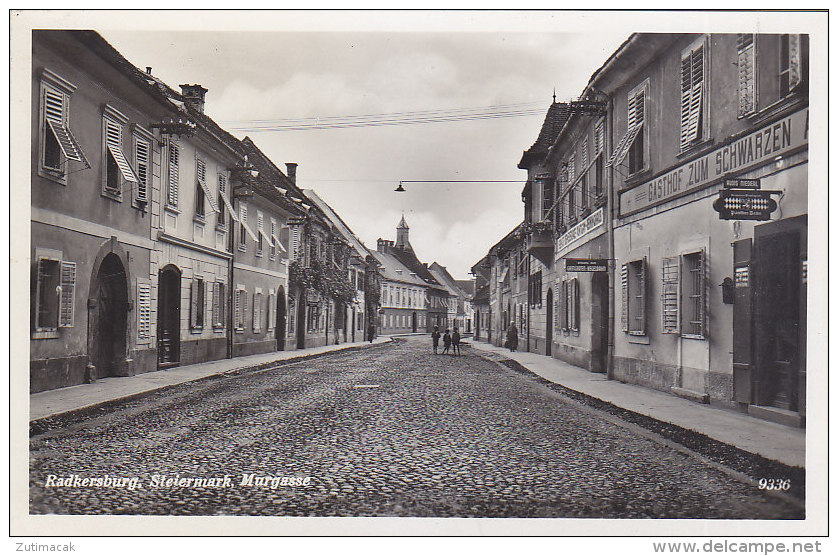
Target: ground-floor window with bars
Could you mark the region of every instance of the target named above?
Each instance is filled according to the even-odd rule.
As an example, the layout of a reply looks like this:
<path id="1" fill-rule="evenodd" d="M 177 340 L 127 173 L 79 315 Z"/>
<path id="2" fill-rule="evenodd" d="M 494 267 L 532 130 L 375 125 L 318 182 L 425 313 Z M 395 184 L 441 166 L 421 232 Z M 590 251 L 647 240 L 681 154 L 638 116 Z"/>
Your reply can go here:
<path id="1" fill-rule="evenodd" d="M 579 278 L 572 278 L 562 281 L 558 301 L 559 308 L 558 313 L 561 330 L 565 332 L 578 331 L 580 326 L 579 311 L 580 297 Z"/>
<path id="2" fill-rule="evenodd" d="M 667 257 L 662 260 L 662 333 L 667 334 L 679 334 L 684 337 L 697 338 L 704 338 L 706 334 L 706 304 L 707 300 L 706 273 L 706 255 L 704 249 L 674 257 Z"/>

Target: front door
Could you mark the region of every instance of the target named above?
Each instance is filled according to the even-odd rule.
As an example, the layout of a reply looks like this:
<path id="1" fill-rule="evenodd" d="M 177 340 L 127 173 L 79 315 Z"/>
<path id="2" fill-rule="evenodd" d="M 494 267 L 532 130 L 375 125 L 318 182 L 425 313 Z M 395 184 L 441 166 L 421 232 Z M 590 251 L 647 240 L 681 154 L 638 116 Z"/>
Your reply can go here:
<path id="1" fill-rule="evenodd" d="M 546 315 L 546 330 L 545 334 L 546 344 L 546 355 L 551 356 L 552 354 L 552 347 L 553 317 L 553 294 L 552 289 L 548 289 L 546 301 L 546 306 L 547 310 Z"/>
<path id="2" fill-rule="evenodd" d="M 297 302 L 296 345 L 297 349 L 305 349 L 305 337 L 307 325 L 306 318 L 306 297 L 304 291 Z"/>
<path id="3" fill-rule="evenodd" d="M 805 259 L 805 221 L 802 227 L 792 225 L 788 222 L 781 222 L 755 227 L 755 291 L 757 316 L 755 324 L 755 354 L 757 361 L 757 403 L 798 412 L 801 388 L 805 375 L 805 284 L 803 280 Z"/>
<path id="4" fill-rule="evenodd" d="M 111 252 L 104 258 L 94 279 L 93 297 L 89 305 L 89 333 L 90 361 L 95 366 L 97 378 L 123 375 L 122 370 L 126 357 L 127 321 L 128 297 L 126 273 L 120 258 Z"/>
<path id="5" fill-rule="evenodd" d="M 181 291 L 181 272 L 171 264 L 160 271 L 159 278 L 158 317 L 157 321 L 158 327 L 158 367 L 163 368 L 175 366 L 179 363 L 180 313 Z"/>
<path id="6" fill-rule="evenodd" d="M 287 320 L 286 309 L 286 301 L 284 289 L 281 285 L 276 295 L 277 301 L 276 311 L 277 319 L 275 328 L 276 344 L 276 350 L 285 350 L 286 324 Z"/>
<path id="7" fill-rule="evenodd" d="M 592 274 L 592 309 L 591 332 L 592 336 L 591 341 L 592 351 L 591 372 L 607 372 L 608 340 L 609 306 L 609 281 L 607 272 L 597 272 Z"/>

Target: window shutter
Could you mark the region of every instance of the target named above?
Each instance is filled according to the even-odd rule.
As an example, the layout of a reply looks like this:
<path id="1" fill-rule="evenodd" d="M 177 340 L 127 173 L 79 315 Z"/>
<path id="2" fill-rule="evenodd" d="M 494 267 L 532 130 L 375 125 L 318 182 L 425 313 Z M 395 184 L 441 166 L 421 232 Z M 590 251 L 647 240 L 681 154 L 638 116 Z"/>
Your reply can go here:
<path id="1" fill-rule="evenodd" d="M 235 295 L 235 303 L 234 312 L 235 324 L 235 328 L 239 329 L 242 328 L 242 290 L 237 289 Z"/>
<path id="2" fill-rule="evenodd" d="M 604 140 L 605 132 L 604 128 L 605 124 L 604 119 L 596 124 L 595 131 L 595 154 L 597 155 L 604 150 Z"/>
<path id="3" fill-rule="evenodd" d="M 679 286 L 680 282 L 679 277 L 680 271 L 679 256 L 662 258 L 662 333 L 667 334 L 679 334 L 680 315 L 679 313 L 680 297 Z"/>
<path id="4" fill-rule="evenodd" d="M 568 331 L 568 315 L 567 292 L 568 288 L 566 279 L 561 282 L 561 293 L 560 297 L 561 303 L 561 309 L 560 313 L 561 323 L 561 327 L 562 331 Z"/>
<path id="5" fill-rule="evenodd" d="M 44 90 L 44 118 L 47 125 L 54 135 L 64 156 L 69 160 L 73 160 L 86 163 L 78 143 L 72 135 L 67 124 L 66 97 L 62 92 L 46 88 Z"/>
<path id="6" fill-rule="evenodd" d="M 789 91 L 793 90 L 801 81 L 801 57 L 800 34 L 791 34 L 788 36 L 789 60 Z"/>
<path id="7" fill-rule="evenodd" d="M 64 94 L 60 92 L 48 89 L 45 89 L 45 119 L 49 122 L 61 125 L 64 125 L 65 121 Z"/>
<path id="8" fill-rule="evenodd" d="M 588 141 L 587 136 L 583 141 L 581 145 L 580 158 L 580 167 L 583 171 L 588 165 Z"/>
<path id="9" fill-rule="evenodd" d="M 151 283 L 137 281 L 137 332 L 138 342 L 145 343 L 151 339 L 151 316 L 152 314 L 151 301 L 152 288 Z"/>
<path id="10" fill-rule="evenodd" d="M 193 278 L 191 282 L 190 291 L 190 328 L 196 328 L 197 324 L 198 302 L 199 304 L 198 293 L 198 283 L 197 279 Z"/>
<path id="11" fill-rule="evenodd" d="M 573 297 L 573 330 L 579 331 L 580 326 L 579 318 L 580 306 L 579 279 L 575 277 L 572 281 Z"/>
<path id="12" fill-rule="evenodd" d="M 242 300 L 242 305 L 241 318 L 242 328 L 245 328 L 246 322 L 246 316 L 248 313 L 248 295 L 246 290 L 242 290 L 241 294 Z"/>
<path id="13" fill-rule="evenodd" d="M 704 75 L 704 46 L 701 45 L 684 56 L 681 63 L 681 150 L 685 149 L 700 137 L 700 132 Z"/>
<path id="14" fill-rule="evenodd" d="M 622 264 L 621 267 L 620 277 L 621 283 L 621 327 L 623 332 L 629 332 L 628 321 L 628 264 Z"/>
<path id="15" fill-rule="evenodd" d="M 76 276 L 76 262 L 62 261 L 61 266 L 61 274 L 60 278 L 61 292 L 59 303 L 59 321 L 58 326 L 68 328 L 74 326 L 74 295 Z"/>
<path id="16" fill-rule="evenodd" d="M 221 299 L 222 301 L 221 283 L 215 282 L 213 286 L 212 297 L 212 318 L 213 326 L 217 328 L 221 326 Z"/>
<path id="17" fill-rule="evenodd" d="M 148 142 L 138 137 L 136 139 L 136 154 L 137 176 L 138 178 L 136 196 L 137 201 L 147 202 L 148 194 L 147 188 L 148 186 L 149 152 L 149 146 Z"/>
<path id="18" fill-rule="evenodd" d="M 176 207 L 178 203 L 179 175 L 179 148 L 178 144 L 170 140 L 169 143 L 169 167 L 167 199 L 167 203 L 172 207 Z"/>
<path id="19" fill-rule="evenodd" d="M 756 76 L 755 53 L 754 34 L 738 34 L 737 37 L 738 93 L 739 99 L 738 116 L 741 118 L 756 112 Z"/>
<path id="20" fill-rule="evenodd" d="M 121 144 L 122 126 L 114 121 L 105 118 L 106 134 L 106 142 L 108 151 L 111 153 L 124 180 L 128 182 L 137 183 L 138 179 L 123 153 Z"/>
<path id="21" fill-rule="evenodd" d="M 706 251 L 702 249 L 700 253 L 700 268 L 699 275 L 700 279 L 699 290 L 700 297 L 699 306 L 699 334 L 702 338 L 706 337 L 707 290 L 707 264 Z"/>
<path id="22" fill-rule="evenodd" d="M 647 277 L 647 260 L 645 256 L 641 263 L 639 286 L 640 290 L 638 298 L 639 302 L 639 323 L 636 330 L 640 335 L 646 335 L 646 321 Z"/>

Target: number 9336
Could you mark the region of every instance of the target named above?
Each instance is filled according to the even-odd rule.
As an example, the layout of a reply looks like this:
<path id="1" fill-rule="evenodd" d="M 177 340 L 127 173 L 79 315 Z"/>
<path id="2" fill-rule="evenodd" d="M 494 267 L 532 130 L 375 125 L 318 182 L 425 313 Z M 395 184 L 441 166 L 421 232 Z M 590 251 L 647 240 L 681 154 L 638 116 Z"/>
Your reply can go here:
<path id="1" fill-rule="evenodd" d="M 777 490 L 786 491 L 790 489 L 791 483 L 790 479 L 785 479 L 761 478 L 758 482 L 758 488 L 761 490 Z"/>

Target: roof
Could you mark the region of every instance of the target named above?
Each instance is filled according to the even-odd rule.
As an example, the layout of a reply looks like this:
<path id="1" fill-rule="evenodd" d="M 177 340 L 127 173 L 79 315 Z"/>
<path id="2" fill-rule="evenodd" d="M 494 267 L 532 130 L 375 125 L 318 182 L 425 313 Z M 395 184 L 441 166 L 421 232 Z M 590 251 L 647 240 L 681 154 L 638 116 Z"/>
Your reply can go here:
<path id="1" fill-rule="evenodd" d="M 431 286 L 439 286 L 441 285 L 428 269 L 418 258 L 409 243 L 407 247 L 402 247 L 394 246 L 390 248 L 390 253 L 394 256 L 405 266 L 415 273 Z"/>
<path id="2" fill-rule="evenodd" d="M 470 297 L 475 294 L 475 279 L 470 279 L 466 280 L 455 280 L 455 283 Z"/>
<path id="3" fill-rule="evenodd" d="M 363 244 L 334 210 L 323 200 L 319 197 L 315 191 L 306 189 L 302 191 L 306 196 L 321 209 L 327 218 L 333 223 L 340 233 L 350 244 L 356 251 L 361 256 L 365 258 L 371 254 Z"/>
<path id="4" fill-rule="evenodd" d="M 409 227 L 406 222 L 404 214 L 403 213 L 400 221 L 397 227 L 397 229 L 409 229 Z"/>
<path id="5" fill-rule="evenodd" d="M 518 235 L 519 230 L 526 224 L 522 222 L 514 228 L 489 250 L 491 254 L 495 254 L 499 250 L 507 250 L 512 248 L 515 244 L 523 242 Z"/>
<path id="6" fill-rule="evenodd" d="M 261 151 L 249 137 L 245 137 L 240 143 L 244 154 L 248 160 L 259 173 L 258 177 L 252 183 L 257 191 L 268 196 L 282 206 L 299 215 L 305 214 L 305 210 L 301 203 L 307 198 L 300 189 Z M 294 201 L 292 195 L 300 198 L 301 202 Z M 283 189 L 295 195 L 285 194 L 279 189 Z"/>
<path id="7" fill-rule="evenodd" d="M 400 262 L 397 258 L 392 255 L 378 251 L 373 250 L 369 252 L 378 260 L 381 265 L 379 272 L 385 280 L 395 281 L 427 287 L 427 283 L 419 277 L 411 275 L 411 270 Z"/>
<path id="8" fill-rule="evenodd" d="M 518 164 L 518 168 L 523 169 L 527 169 L 534 160 L 546 154 L 549 148 L 554 142 L 570 115 L 568 104 L 553 102 L 549 108 L 546 115 L 539 134 L 535 142 L 528 150 L 524 151 L 522 158 Z"/>
<path id="9" fill-rule="evenodd" d="M 463 295 L 456 286 L 456 284 L 449 283 L 444 272 L 440 270 L 440 267 L 432 265 L 429 269 L 430 272 L 442 286 L 442 288 L 448 292 L 449 296 L 456 297 Z"/>
<path id="10" fill-rule="evenodd" d="M 477 289 L 473 298 L 473 303 L 476 305 L 489 305 L 489 297 L 490 289 L 488 284 L 486 284 Z"/>

